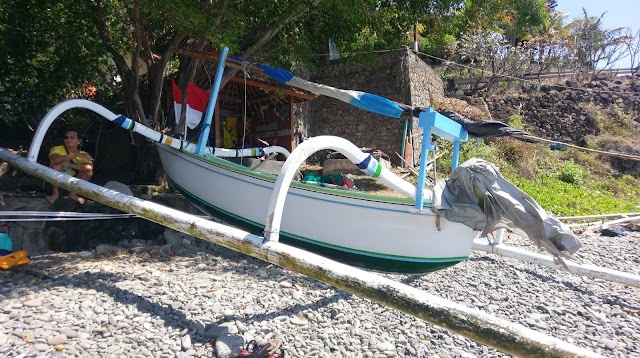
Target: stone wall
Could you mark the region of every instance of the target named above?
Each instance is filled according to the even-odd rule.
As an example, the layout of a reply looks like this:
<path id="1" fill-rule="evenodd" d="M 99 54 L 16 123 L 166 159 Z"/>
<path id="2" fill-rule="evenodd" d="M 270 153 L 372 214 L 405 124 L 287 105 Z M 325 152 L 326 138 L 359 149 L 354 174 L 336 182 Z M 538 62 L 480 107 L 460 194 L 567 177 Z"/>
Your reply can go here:
<path id="1" fill-rule="evenodd" d="M 343 89 L 356 90 L 375 94 L 401 103 L 419 106 L 429 106 L 430 95 L 443 96 L 443 83 L 433 70 L 407 48 L 383 53 L 377 55 L 362 55 L 367 57 L 358 58 L 351 61 L 337 60 L 319 67 L 312 81 Z M 400 161 L 393 152 L 401 152 L 404 121 L 367 112 L 332 98 L 322 96 L 310 103 L 313 120 L 311 136 L 334 135 L 342 137 L 352 142 L 357 146 L 379 149 L 390 156 L 393 164 L 400 165 Z M 415 120 L 413 126 L 418 125 Z"/>
<path id="2" fill-rule="evenodd" d="M 618 109 L 636 118 L 636 122 L 640 123 L 640 96 L 629 96 L 620 92 L 640 92 L 640 77 L 619 77 L 610 81 L 600 80 L 581 83 L 569 79 L 563 85 L 575 88 L 581 88 L 585 90 L 575 90 L 553 85 L 542 85 L 538 92 L 520 94 L 495 96 L 486 99 L 487 104 L 495 120 L 506 122 L 512 114 L 520 114 L 532 132 L 545 138 L 575 143 L 580 141 L 587 135 L 599 133 L 596 118 L 599 113 L 592 108 L 598 107 L 605 109 Z"/>
<path id="3" fill-rule="evenodd" d="M 299 144 L 306 139 L 312 136 L 313 119 L 311 115 L 311 107 L 310 102 L 299 102 L 294 105 L 294 129 L 295 133 L 294 137 L 296 145 Z"/>
<path id="4" fill-rule="evenodd" d="M 439 75 L 426 63 L 412 52 L 408 51 L 407 63 L 409 64 L 408 69 L 408 75 L 410 79 L 410 91 L 409 89 L 410 100 L 406 103 L 416 107 L 427 107 L 432 106 L 431 98 L 444 97 L 444 85 Z M 420 150 L 422 143 L 422 136 L 414 136 L 411 141 L 413 148 L 413 161 L 415 165 L 420 162 Z M 413 118 L 410 130 L 409 135 L 422 133 L 422 129 L 418 128 L 418 118 Z"/>

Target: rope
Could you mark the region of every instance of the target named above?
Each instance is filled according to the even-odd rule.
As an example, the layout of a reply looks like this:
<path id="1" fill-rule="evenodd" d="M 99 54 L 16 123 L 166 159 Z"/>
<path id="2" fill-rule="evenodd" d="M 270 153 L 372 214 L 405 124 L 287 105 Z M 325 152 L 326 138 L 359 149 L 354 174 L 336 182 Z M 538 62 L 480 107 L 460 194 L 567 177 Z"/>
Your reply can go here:
<path id="1" fill-rule="evenodd" d="M 423 55 L 430 58 L 438 60 L 448 65 L 453 65 L 468 69 L 477 70 L 489 75 L 494 76 L 526 82 L 534 84 L 538 84 L 538 82 L 533 80 L 507 75 L 497 74 L 491 71 L 486 70 L 478 68 L 457 63 L 454 61 L 450 61 L 431 55 L 418 51 L 412 51 L 418 54 Z M 640 95 L 640 93 L 636 92 L 619 91 L 603 90 L 588 88 L 582 88 L 563 85 L 555 84 L 553 86 L 580 91 L 584 91 L 598 93 L 607 93 L 623 95 L 636 96 Z"/>
<path id="2" fill-rule="evenodd" d="M 192 136 L 190 140 L 188 140 L 188 143 L 192 143 L 195 138 L 199 137 L 202 132 L 206 127 L 210 127 L 212 125 L 210 124 L 202 124 L 198 132 L 193 136 Z M 209 144 L 207 143 L 206 143 L 207 145 Z M 208 139 L 207 140 L 208 142 Z"/>
<path id="3" fill-rule="evenodd" d="M 0 211 L 0 221 L 7 222 L 32 222 L 37 221 L 41 222 L 46 221 L 70 221 L 93 220 L 121 219 L 136 218 L 139 216 L 127 213 L 119 214 L 95 213 L 65 212 L 22 211 Z M 205 215 L 200 215 L 201 218 L 210 219 L 210 217 Z"/>
<path id="4" fill-rule="evenodd" d="M 592 149 L 562 142 L 554 141 L 526 134 L 518 137 L 513 137 L 516 139 L 522 139 L 526 141 L 531 140 L 541 143 L 561 145 L 563 147 L 570 147 L 578 150 L 595 153 L 603 155 L 612 156 L 623 158 L 631 160 L 640 161 L 640 156 L 614 152 L 610 152 Z"/>
<path id="5" fill-rule="evenodd" d="M 242 61 L 241 71 L 243 71 L 244 87 L 243 115 L 243 124 L 242 145 L 242 149 L 246 148 L 245 147 L 246 126 L 247 118 L 246 114 L 247 112 L 247 78 L 250 78 L 250 72 L 252 65 L 254 64 L 246 61 Z"/>
<path id="6" fill-rule="evenodd" d="M 478 68 L 471 66 L 461 64 L 454 61 L 450 61 L 436 56 L 431 55 L 418 51 L 411 50 L 412 52 L 437 60 L 442 61 L 444 64 L 457 66 L 463 68 L 480 71 L 486 74 L 503 78 L 516 80 L 530 83 L 538 85 L 538 81 L 508 75 L 498 74 L 491 71 Z M 582 88 L 563 85 L 558 84 L 554 84 L 555 87 L 558 87 L 580 91 L 584 91 L 598 93 L 607 93 L 632 96 L 640 96 L 640 92 L 617 91 L 593 89 L 591 88 Z M 344 53 L 344 55 L 355 55 L 377 53 L 383 53 L 402 50 L 404 48 L 393 49 L 372 51 L 368 51 Z M 329 54 L 313 54 L 316 56 L 329 56 Z"/>

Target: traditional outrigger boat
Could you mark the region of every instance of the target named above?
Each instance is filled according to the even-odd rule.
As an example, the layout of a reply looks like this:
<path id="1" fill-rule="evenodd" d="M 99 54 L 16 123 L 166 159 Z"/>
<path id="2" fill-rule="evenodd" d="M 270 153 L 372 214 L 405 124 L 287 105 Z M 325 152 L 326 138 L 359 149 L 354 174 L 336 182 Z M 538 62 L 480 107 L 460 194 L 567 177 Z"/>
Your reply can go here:
<path id="1" fill-rule="evenodd" d="M 269 175 L 226 161 L 224 157 L 239 157 L 288 152 L 278 147 L 233 150 L 206 147 L 203 140 L 208 134 L 206 126 L 197 145 L 163 135 L 89 101 L 69 100 L 54 107 L 40 123 L 26 159 L 0 147 L 0 159 L 30 174 L 105 204 L 151 220 L 166 226 L 293 270 L 420 318 L 478 341 L 519 356 L 598 356 L 592 352 L 465 306 L 451 302 L 398 282 L 278 242 L 279 234 L 297 244 L 343 258 L 347 257 L 371 268 L 416 272 L 436 269 L 459 262 L 468 256 L 472 246 L 505 255 L 503 245 L 484 247 L 472 238 L 474 229 L 490 231 L 498 227 L 506 227 L 528 236 L 551 252 L 556 259 L 577 249 L 580 244 L 562 224 L 532 202 L 516 188 L 506 185 L 497 192 L 491 191 L 503 184 L 501 177 L 483 162 L 462 164 L 444 187 L 433 191 L 424 189 L 427 152 L 433 149 L 430 138 L 433 133 L 454 142 L 453 168 L 457 166 L 459 143 L 467 139 L 470 132 L 480 137 L 486 126 L 454 121 L 431 110 L 413 109 L 376 96 L 318 85 L 317 92 L 341 99 L 363 108 L 397 117 L 403 114 L 417 115 L 424 132 L 418 185 L 414 186 L 386 170 L 374 159 L 343 139 L 320 137 L 305 141 L 290 154 L 278 176 Z M 37 156 L 46 131 L 58 115 L 71 108 L 85 108 L 94 111 L 121 127 L 141 134 L 156 143 L 166 170 L 174 184 L 204 210 L 212 210 L 260 229 L 264 226 L 264 236 L 255 235 L 101 187 L 67 175 L 37 163 Z M 313 152 L 322 149 L 333 149 L 341 152 L 365 172 L 405 195 L 408 199 L 386 198 L 351 191 L 323 189 L 292 180 L 298 166 Z M 640 280 L 638 276 L 567 262 L 561 266 L 573 272 L 639 286 Z M 210 104 L 215 102 L 226 52 L 225 48 L 219 64 Z M 496 195 L 477 196 L 476 189 L 490 194 L 515 194 L 517 200 L 495 201 Z M 494 121 L 487 125 L 495 132 L 512 130 Z M 541 256 L 517 257 L 542 264 Z M 326 211 L 332 213 L 332 221 L 312 218 L 325 216 Z M 507 212 L 505 220 L 497 220 L 500 209 Z M 234 201 L 224 200 L 232 189 L 235 193 Z M 471 188 L 464 196 L 455 196 L 466 187 Z M 208 107 L 206 116 L 210 122 L 212 108 Z M 483 208 L 478 205 L 479 199 L 484 201 Z M 484 218 L 484 211 L 492 213 Z M 558 266 L 555 259 L 551 265 Z"/>
<path id="2" fill-rule="evenodd" d="M 265 74 L 282 83 L 336 98 L 366 110 L 398 118 L 404 115 L 417 116 L 423 131 L 420 172 L 417 186 L 399 178 L 373 158 L 342 138 L 322 136 L 302 142 L 291 154 L 282 147 L 253 148 L 239 150 L 205 147 L 206 140 L 226 56 L 226 48 L 221 55 L 199 143 L 195 144 L 159 133 L 123 116 L 119 116 L 95 103 L 84 100 L 68 100 L 54 107 L 40 123 L 28 155 L 29 161 L 36 161 L 42 139 L 50 125 L 60 114 L 69 109 L 79 107 L 92 110 L 121 127 L 138 133 L 155 142 L 165 171 L 174 185 L 197 206 L 206 212 L 225 217 L 250 228 L 254 232 L 264 232 L 265 240 L 277 240 L 281 236 L 286 242 L 354 264 L 377 270 L 403 272 L 425 272 L 440 269 L 465 260 L 471 251 L 474 240 L 474 229 L 489 231 L 480 207 L 464 198 L 452 199 L 464 201 L 451 206 L 451 195 L 445 199 L 441 191 L 436 193 L 424 188 L 427 152 L 434 149 L 430 135 L 437 135 L 454 143 L 452 168 L 457 168 L 460 143 L 470 138 L 463 122 L 459 123 L 431 109 L 412 108 L 372 94 L 342 90 L 309 82 L 280 69 L 258 64 Z M 341 152 L 364 172 L 405 195 L 407 199 L 379 196 L 356 191 L 324 188 L 292 180 L 300 164 L 315 151 L 329 149 Z M 492 226 L 518 228 L 512 223 L 526 224 L 520 231 L 557 256 L 574 253 L 581 245 L 567 228 L 543 210 L 522 192 L 518 190 L 517 197 L 507 204 L 524 218 L 503 220 L 501 226 L 492 221 Z M 288 157 L 279 176 L 268 174 L 223 159 L 227 157 L 259 156 L 270 153 L 281 153 Z M 468 210 L 469 205 L 475 205 L 475 215 Z M 457 210 L 465 211 L 463 215 L 451 214 Z"/>

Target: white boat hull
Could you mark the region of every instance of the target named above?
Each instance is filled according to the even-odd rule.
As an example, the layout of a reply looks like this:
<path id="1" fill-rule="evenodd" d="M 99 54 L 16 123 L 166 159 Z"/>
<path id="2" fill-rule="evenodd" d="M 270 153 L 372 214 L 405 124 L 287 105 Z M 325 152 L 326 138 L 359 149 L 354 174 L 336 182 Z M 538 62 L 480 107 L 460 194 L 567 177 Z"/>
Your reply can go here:
<path id="1" fill-rule="evenodd" d="M 471 251 L 473 242 L 473 230 L 463 225 L 440 218 L 440 231 L 436 227 L 436 220 L 431 210 L 418 214 L 412 204 L 402 199 L 382 198 L 367 194 L 334 189 L 318 188 L 296 182 L 289 191 L 284 209 L 281 232 L 283 241 L 300 246 L 363 266 L 384 271 L 415 272 L 433 271 L 465 260 Z M 205 211 L 221 214 L 252 227 L 254 232 L 264 229 L 268 206 L 275 180 L 275 176 L 254 171 L 221 159 L 207 159 L 158 144 L 158 150 L 166 173 L 181 192 Z"/>

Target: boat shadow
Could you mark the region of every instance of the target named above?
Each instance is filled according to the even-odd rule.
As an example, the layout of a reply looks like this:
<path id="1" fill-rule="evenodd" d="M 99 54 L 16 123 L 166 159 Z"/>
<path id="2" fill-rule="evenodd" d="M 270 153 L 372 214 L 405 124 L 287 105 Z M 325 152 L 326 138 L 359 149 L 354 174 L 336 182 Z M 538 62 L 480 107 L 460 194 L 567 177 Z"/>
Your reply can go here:
<path id="1" fill-rule="evenodd" d="M 622 310 L 636 311 L 640 311 L 640 306 L 634 306 L 624 302 L 624 299 L 620 297 L 609 295 L 606 296 L 600 295 L 589 289 L 584 287 L 580 287 L 569 281 L 554 278 L 529 269 L 516 268 L 519 271 L 525 273 L 543 282 L 555 282 L 564 286 L 565 288 L 584 296 L 596 298 L 603 303 L 611 306 L 618 305 Z"/>

